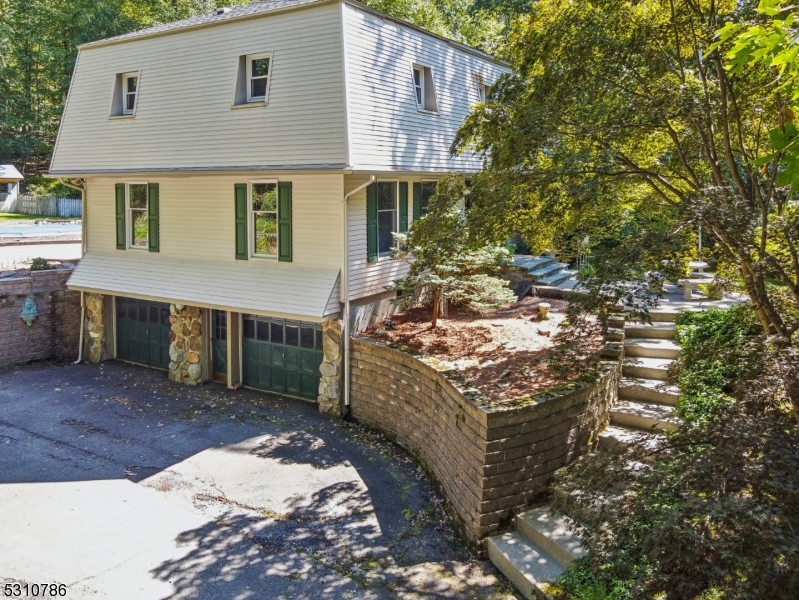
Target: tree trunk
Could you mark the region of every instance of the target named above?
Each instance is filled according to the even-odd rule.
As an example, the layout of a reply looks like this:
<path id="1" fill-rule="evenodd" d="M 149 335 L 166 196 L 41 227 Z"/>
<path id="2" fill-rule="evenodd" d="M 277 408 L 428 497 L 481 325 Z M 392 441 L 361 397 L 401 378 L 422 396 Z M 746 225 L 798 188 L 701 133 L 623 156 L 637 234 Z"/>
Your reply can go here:
<path id="1" fill-rule="evenodd" d="M 431 329 L 435 329 L 437 327 L 437 323 L 439 315 L 439 310 L 441 302 L 441 289 L 436 289 L 433 294 L 433 298 L 432 319 Z"/>

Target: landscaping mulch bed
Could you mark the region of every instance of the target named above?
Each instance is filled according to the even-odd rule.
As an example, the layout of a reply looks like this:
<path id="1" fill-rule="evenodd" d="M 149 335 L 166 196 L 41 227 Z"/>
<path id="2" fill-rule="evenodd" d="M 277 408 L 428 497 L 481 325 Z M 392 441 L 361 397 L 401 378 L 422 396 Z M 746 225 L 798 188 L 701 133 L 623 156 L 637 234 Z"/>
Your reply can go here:
<path id="1" fill-rule="evenodd" d="M 510 401 L 529 396 L 577 378 L 579 373 L 567 379 L 556 373 L 546 360 L 556 342 L 555 337 L 566 315 L 568 301 L 548 298 L 526 297 L 518 303 L 479 315 L 458 313 L 451 310 L 447 318 L 439 319 L 437 328 L 431 329 L 431 309 L 418 307 L 397 315 L 367 330 L 363 335 L 381 340 L 396 348 L 420 354 L 426 354 L 463 373 L 467 380 L 497 402 Z M 604 343 L 598 334 L 588 340 L 587 352 L 599 351 Z M 551 307 L 548 320 L 540 320 L 538 304 L 542 302 L 550 303 Z"/>

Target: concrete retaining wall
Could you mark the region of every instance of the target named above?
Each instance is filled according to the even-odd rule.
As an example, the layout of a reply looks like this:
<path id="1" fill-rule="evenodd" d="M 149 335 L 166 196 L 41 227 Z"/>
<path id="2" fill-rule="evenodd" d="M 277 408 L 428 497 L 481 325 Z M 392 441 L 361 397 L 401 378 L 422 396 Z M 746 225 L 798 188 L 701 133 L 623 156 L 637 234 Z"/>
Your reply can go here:
<path id="1" fill-rule="evenodd" d="M 510 526 L 514 516 L 547 495 L 555 471 L 577 457 L 586 446 L 595 441 L 598 433 L 608 420 L 610 407 L 616 402 L 621 365 L 617 358 L 602 361 L 600 376 L 595 383 L 585 386 L 571 385 L 557 391 L 539 394 L 516 404 L 494 404 L 483 399 L 453 372 L 442 373 L 413 356 L 369 340 L 353 339 L 351 343 L 351 414 L 357 421 L 381 431 L 416 455 L 432 474 L 461 523 L 463 535 L 473 548 L 480 550 L 484 538 Z"/>
<path id="2" fill-rule="evenodd" d="M 72 271 L 65 269 L 46 271 L 34 271 L 27 275 L 0 279 L 0 366 L 50 359 L 64 360 L 77 358 L 80 328 L 80 292 L 66 291 L 66 282 Z M 24 302 L 28 297 L 33 298 L 39 316 L 28 326 L 21 318 Z"/>

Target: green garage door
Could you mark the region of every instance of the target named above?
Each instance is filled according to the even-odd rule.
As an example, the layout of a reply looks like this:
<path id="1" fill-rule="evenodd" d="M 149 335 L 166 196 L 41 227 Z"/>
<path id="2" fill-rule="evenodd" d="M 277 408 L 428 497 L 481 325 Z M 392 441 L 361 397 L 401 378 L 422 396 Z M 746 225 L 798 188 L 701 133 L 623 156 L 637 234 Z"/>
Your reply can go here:
<path id="1" fill-rule="evenodd" d="M 249 315 L 244 314 L 243 319 L 243 342 L 242 346 L 243 380 L 245 386 L 312 399 L 317 399 L 320 376 L 319 367 L 323 359 L 321 326 L 317 324 Z"/>
<path id="2" fill-rule="evenodd" d="M 124 360 L 164 369 L 168 368 L 170 360 L 169 355 L 170 339 L 169 304 L 116 297 L 117 317 L 117 358 Z"/>

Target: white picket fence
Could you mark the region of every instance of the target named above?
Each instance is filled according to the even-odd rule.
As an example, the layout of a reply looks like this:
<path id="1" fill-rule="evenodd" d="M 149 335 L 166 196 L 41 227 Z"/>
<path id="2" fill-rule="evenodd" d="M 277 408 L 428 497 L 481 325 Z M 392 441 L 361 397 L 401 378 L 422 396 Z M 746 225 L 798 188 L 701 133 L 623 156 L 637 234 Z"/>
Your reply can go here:
<path id="1" fill-rule="evenodd" d="M 0 194 L 0 213 L 17 213 L 34 214 L 57 217 L 82 217 L 81 198 L 65 198 L 53 196 L 42 196 L 20 195 L 15 198 L 4 198 Z"/>

